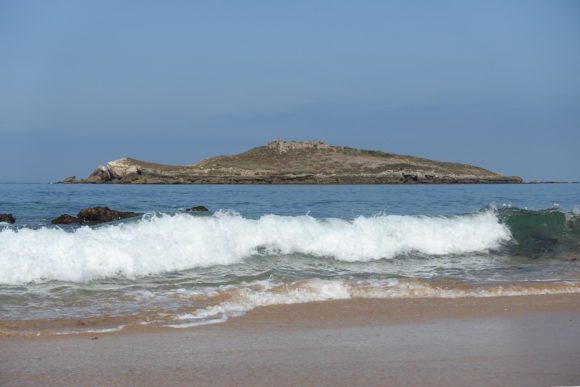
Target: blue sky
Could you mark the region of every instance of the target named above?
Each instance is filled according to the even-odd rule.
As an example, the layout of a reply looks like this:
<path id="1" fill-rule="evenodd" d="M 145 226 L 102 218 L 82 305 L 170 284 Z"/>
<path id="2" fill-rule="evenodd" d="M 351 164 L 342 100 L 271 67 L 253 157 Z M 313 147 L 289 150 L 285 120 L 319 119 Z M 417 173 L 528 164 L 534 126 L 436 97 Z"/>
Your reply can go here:
<path id="1" fill-rule="evenodd" d="M 124 156 L 165 163 L 189 164 L 214 155 L 239 152 L 274 139 L 323 139 L 330 143 L 474 164 L 504 173 L 531 179 L 580 179 L 580 1 L 547 0 L 425 1 L 138 1 L 0 1 L 0 181 L 55 181 L 70 175 L 85 176 L 98 164 Z"/>

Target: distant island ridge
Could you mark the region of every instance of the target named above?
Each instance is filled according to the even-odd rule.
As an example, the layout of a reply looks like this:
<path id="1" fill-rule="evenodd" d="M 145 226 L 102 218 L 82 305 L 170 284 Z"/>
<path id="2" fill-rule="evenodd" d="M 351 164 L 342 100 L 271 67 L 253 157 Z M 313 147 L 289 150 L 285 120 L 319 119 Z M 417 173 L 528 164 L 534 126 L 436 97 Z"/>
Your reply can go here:
<path id="1" fill-rule="evenodd" d="M 323 141 L 293 141 L 275 140 L 266 145 L 253 148 L 237 155 L 212 157 L 189 166 L 179 166 L 154 163 L 127 158 L 118 159 L 99 166 L 86 178 L 80 180 L 73 176 L 65 179 L 62 183 L 73 184 L 464 184 L 497 183 L 523 183 L 522 177 L 506 176 L 482 168 L 467 164 L 435 161 L 423 158 L 341 146 L 332 146 Z"/>

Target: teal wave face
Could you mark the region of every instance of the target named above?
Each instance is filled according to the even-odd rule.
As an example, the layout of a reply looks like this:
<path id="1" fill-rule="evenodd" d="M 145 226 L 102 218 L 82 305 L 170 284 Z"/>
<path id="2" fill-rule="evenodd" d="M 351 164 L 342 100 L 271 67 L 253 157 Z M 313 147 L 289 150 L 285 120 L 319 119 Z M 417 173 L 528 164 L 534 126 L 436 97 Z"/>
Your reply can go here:
<path id="1" fill-rule="evenodd" d="M 549 209 L 537 211 L 515 208 L 506 208 L 498 211 L 498 216 L 501 222 L 508 226 L 513 236 L 513 241 L 507 245 L 511 254 L 534 258 L 545 257 L 555 257 L 573 260 L 580 258 L 580 215 L 570 215 L 555 209 Z"/>

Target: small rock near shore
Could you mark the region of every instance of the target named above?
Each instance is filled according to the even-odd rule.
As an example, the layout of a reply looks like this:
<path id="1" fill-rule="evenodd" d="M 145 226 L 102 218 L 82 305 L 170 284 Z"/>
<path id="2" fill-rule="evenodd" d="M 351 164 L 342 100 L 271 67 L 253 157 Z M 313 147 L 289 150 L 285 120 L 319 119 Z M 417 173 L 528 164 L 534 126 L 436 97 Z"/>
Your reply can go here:
<path id="1" fill-rule="evenodd" d="M 189 212 L 206 212 L 210 211 L 204 206 L 198 205 L 200 206 L 197 206 L 190 208 L 185 211 Z"/>
<path id="2" fill-rule="evenodd" d="M 16 220 L 12 214 L 0 214 L 0 223 L 3 223 L 14 224 Z"/>

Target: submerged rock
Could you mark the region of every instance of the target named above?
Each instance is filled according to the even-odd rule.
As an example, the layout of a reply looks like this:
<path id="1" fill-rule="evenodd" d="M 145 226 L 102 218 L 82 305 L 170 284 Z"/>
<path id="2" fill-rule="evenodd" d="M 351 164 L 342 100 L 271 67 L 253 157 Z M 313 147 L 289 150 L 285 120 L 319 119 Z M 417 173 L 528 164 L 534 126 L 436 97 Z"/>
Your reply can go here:
<path id="1" fill-rule="evenodd" d="M 107 207 L 94 207 L 81 210 L 77 215 L 80 223 L 85 224 L 95 224 L 113 221 L 128 218 L 135 217 L 140 214 L 133 212 L 124 212 L 120 211 L 112 210 Z"/>
<path id="2" fill-rule="evenodd" d="M 190 208 L 185 211 L 189 212 L 206 212 L 210 211 L 204 206 L 198 205 L 200 206 L 197 206 Z"/>
<path id="3" fill-rule="evenodd" d="M 66 214 L 64 214 L 52 220 L 51 224 L 73 224 L 92 225 L 123 219 L 139 216 L 139 214 L 134 212 L 125 212 L 113 210 L 106 207 L 94 207 L 83 209 L 78 213 L 76 217 Z"/>
<path id="4" fill-rule="evenodd" d="M 14 224 L 16 220 L 12 214 L 0 214 L 0 223 L 5 223 Z"/>
<path id="5" fill-rule="evenodd" d="M 56 225 L 65 224 L 77 224 L 79 223 L 79 219 L 75 217 L 68 214 L 63 214 L 56 218 L 51 221 L 51 223 Z"/>

